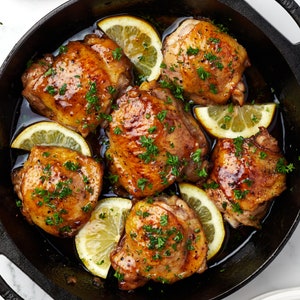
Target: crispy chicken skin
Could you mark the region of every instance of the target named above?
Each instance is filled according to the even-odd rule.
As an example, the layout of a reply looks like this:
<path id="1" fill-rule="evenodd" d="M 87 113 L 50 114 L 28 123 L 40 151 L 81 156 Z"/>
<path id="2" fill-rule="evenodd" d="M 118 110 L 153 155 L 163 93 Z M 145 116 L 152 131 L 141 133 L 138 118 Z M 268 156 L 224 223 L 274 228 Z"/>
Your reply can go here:
<path id="1" fill-rule="evenodd" d="M 118 176 L 118 184 L 135 197 L 140 198 L 154 194 L 163 190 L 182 176 L 187 180 L 196 181 L 200 179 L 199 172 L 207 166 L 204 158 L 208 150 L 207 140 L 192 115 L 184 111 L 182 104 L 174 98 L 168 89 L 161 88 L 156 82 L 145 83 L 141 88 L 135 87 L 126 92 L 122 97 L 117 100 L 118 109 L 113 111 L 108 134 L 110 143 L 107 153 L 110 173 Z"/>
<path id="2" fill-rule="evenodd" d="M 119 274 L 124 275 L 123 280 L 119 281 L 119 288 L 123 290 L 130 290 L 144 285 L 147 281 L 152 280 L 170 284 L 194 274 L 203 272 L 206 268 L 207 245 L 205 236 L 201 224 L 194 211 L 188 206 L 186 202 L 175 196 L 168 197 L 164 196 L 159 196 L 152 201 L 142 200 L 137 202 L 133 207 L 125 223 L 125 234 L 118 246 L 111 254 L 111 258 L 112 266 Z"/>
<path id="3" fill-rule="evenodd" d="M 31 65 L 22 76 L 22 80 L 24 88 L 23 95 L 37 112 L 70 128 L 79 132 L 85 137 L 99 125 L 103 125 L 106 115 L 110 112 L 112 100 L 116 98 L 118 94 L 128 87 L 132 83 L 131 64 L 128 58 L 121 51 L 119 56 L 114 55 L 115 51 L 119 51 L 118 45 L 107 37 L 100 37 L 94 34 L 90 34 L 85 37 L 84 41 L 71 41 L 65 46 L 61 48 L 61 52 L 55 57 L 50 54 L 46 55 L 41 59 Z"/>
<path id="4" fill-rule="evenodd" d="M 271 200 L 282 193 L 286 187 L 286 175 L 278 171 L 277 166 L 280 161 L 285 161 L 281 153 L 275 138 L 271 136 L 265 128 L 260 128 L 260 132 L 254 136 L 246 139 L 239 138 L 235 139 L 219 139 L 212 154 L 213 168 L 208 180 L 209 187 L 206 191 L 208 195 L 215 203 L 221 212 L 223 212 L 225 217 L 233 227 L 237 227 L 240 223 L 249 226 L 260 227 L 260 220 L 265 214 Z M 215 183 L 219 186 L 216 188 L 211 188 Z"/>
<path id="5" fill-rule="evenodd" d="M 172 81 L 175 84 L 183 87 L 186 97 L 190 97 L 195 102 L 199 104 L 225 104 L 231 96 L 234 101 L 242 104 L 244 100 L 245 87 L 241 80 L 245 68 L 250 65 L 246 50 L 233 38 L 223 32 L 209 21 L 205 20 L 187 19 L 180 24 L 180 26 L 166 38 L 163 44 L 163 52 L 165 68 L 162 71 L 162 77 Z"/>
<path id="6" fill-rule="evenodd" d="M 77 152 L 63 147 L 35 146 L 31 151 L 28 159 L 22 168 L 14 172 L 12 176 L 15 191 L 22 202 L 22 212 L 25 217 L 31 224 L 35 224 L 51 235 L 62 237 L 69 237 L 75 235 L 77 232 L 88 220 L 92 211 L 97 203 L 102 187 L 103 171 L 103 167 L 91 157 L 84 156 Z"/>

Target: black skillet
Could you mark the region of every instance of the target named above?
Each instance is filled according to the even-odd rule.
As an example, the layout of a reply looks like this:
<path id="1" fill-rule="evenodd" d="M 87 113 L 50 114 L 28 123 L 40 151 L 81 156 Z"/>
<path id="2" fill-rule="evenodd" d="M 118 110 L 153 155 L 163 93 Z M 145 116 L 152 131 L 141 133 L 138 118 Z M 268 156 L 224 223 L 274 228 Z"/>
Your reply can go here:
<path id="1" fill-rule="evenodd" d="M 158 0 L 91 0 L 77 1 L 71 0 L 49 14 L 36 24 L 17 44 L 9 55 L 1 68 L 0 77 L 0 99 L 1 103 L 0 122 L 0 219 L 0 252 L 9 258 L 55 299 L 220 299 L 234 292 L 252 279 L 268 265 L 284 246 L 299 222 L 300 202 L 300 190 L 299 157 L 300 142 L 298 138 L 300 131 L 300 45 L 292 45 L 249 6 L 241 0 Z M 228 27 L 230 32 L 246 47 L 252 63 L 257 69 L 267 87 L 272 88 L 281 105 L 281 115 L 284 126 L 272 133 L 279 136 L 283 150 L 288 161 L 294 164 L 296 169 L 288 179 L 288 189 L 275 201 L 270 213 L 263 223 L 262 229 L 257 231 L 243 228 L 232 234 L 227 246 L 217 261 L 211 263 L 209 268 L 203 275 L 195 275 L 171 286 L 152 285 L 135 291 L 131 293 L 118 291 L 114 279 L 101 282 L 96 280 L 82 268 L 69 244 L 49 238 L 34 227 L 27 224 L 21 216 L 15 203 L 16 197 L 13 192 L 10 176 L 13 159 L 9 146 L 15 118 L 18 114 L 22 88 L 20 78 L 30 58 L 57 49 L 66 39 L 85 28 L 89 27 L 98 19 L 104 16 L 122 12 L 147 16 L 165 15 L 178 17 L 187 16 L 206 16 Z M 283 1 L 282 2 L 290 10 L 296 21 L 299 21 L 299 8 L 293 1 Z M 2 295 L 14 296 L 5 285 L 1 283 L 0 288 Z M 71 278 L 76 278 L 76 284 L 67 283 Z"/>

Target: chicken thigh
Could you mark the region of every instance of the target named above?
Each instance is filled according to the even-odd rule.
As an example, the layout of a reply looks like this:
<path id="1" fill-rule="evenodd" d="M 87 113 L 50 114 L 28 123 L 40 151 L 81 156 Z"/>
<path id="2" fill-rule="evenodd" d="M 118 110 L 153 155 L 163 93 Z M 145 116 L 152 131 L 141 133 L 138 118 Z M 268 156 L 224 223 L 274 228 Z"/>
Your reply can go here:
<path id="1" fill-rule="evenodd" d="M 116 98 L 120 92 L 127 88 L 132 83 L 131 64 L 129 60 L 115 42 L 104 36 L 100 37 L 94 34 L 90 34 L 85 37 L 84 41 L 71 41 L 65 46 L 60 48 L 60 53 L 55 57 L 49 54 L 31 65 L 22 76 L 22 80 L 24 88 L 23 95 L 37 112 L 70 128 L 79 132 L 85 137 L 99 125 L 103 124 L 111 108 L 112 100 Z"/>
<path id="2" fill-rule="evenodd" d="M 212 154 L 213 168 L 206 185 L 208 187 L 206 191 L 208 195 L 215 203 L 220 211 L 224 213 L 225 218 L 234 228 L 241 224 L 257 227 L 260 227 L 260 220 L 265 214 L 271 200 L 280 195 L 286 189 L 286 175 L 278 170 L 278 166 L 285 162 L 275 138 L 271 136 L 265 128 L 260 128 L 260 132 L 254 136 L 245 139 L 241 138 L 231 139 L 219 139 Z"/>
<path id="3" fill-rule="evenodd" d="M 29 223 L 34 224 L 38 226 L 48 233 L 55 236 L 66 237 L 73 236 L 88 220 L 92 211 L 96 205 L 102 188 L 103 172 L 103 167 L 92 158 L 85 156 L 73 150 L 61 147 L 39 146 L 32 147 L 32 149 L 29 157 L 22 168 L 17 170 L 13 173 L 12 178 L 15 190 L 22 203 L 21 211 Z"/>
<path id="4" fill-rule="evenodd" d="M 223 32 L 216 26 L 209 21 L 192 19 L 186 19 L 178 28 L 165 39 L 163 45 L 164 67 L 162 70 L 162 78 L 169 80 L 175 84 L 182 87 L 186 96 L 191 98 L 195 103 L 202 104 L 214 103 L 217 104 L 225 104 L 230 98 L 242 105 L 244 99 L 245 86 L 242 82 L 242 76 L 246 67 L 250 65 L 246 50 L 234 38 Z"/>
<path id="5" fill-rule="evenodd" d="M 117 177 L 117 184 L 121 186 L 136 198 L 152 195 L 163 190 L 175 181 L 183 177 L 187 180 L 196 181 L 201 179 L 201 173 L 206 166 L 205 156 L 208 150 L 208 146 L 206 138 L 191 114 L 184 111 L 182 104 L 174 98 L 168 89 L 159 87 L 156 82 L 145 83 L 142 88 L 135 87 L 126 92 L 117 102 L 118 108 L 113 111 L 108 134 L 110 145 L 106 153 L 109 164 L 110 173 Z"/>
<path id="6" fill-rule="evenodd" d="M 205 236 L 201 224 L 194 211 L 188 206 L 186 202 L 175 196 L 168 197 L 160 196 L 151 201 L 143 200 L 137 202 L 133 207 L 125 223 L 125 235 L 118 246 L 111 254 L 111 258 L 112 266 L 120 276 L 119 287 L 124 290 L 134 289 L 144 285 L 147 281 L 152 280 L 170 284 L 194 274 L 203 272 L 206 268 L 207 245 Z"/>

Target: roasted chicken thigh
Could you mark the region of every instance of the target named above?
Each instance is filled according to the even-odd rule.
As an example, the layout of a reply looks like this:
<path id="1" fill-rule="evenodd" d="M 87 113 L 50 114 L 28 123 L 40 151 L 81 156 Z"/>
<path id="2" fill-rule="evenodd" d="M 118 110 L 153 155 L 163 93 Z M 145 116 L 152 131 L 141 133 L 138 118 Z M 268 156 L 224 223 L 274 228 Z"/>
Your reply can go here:
<path id="1" fill-rule="evenodd" d="M 60 52 L 56 57 L 51 54 L 46 55 L 41 59 L 31 65 L 22 76 L 22 80 L 24 88 L 23 94 L 30 104 L 37 112 L 70 128 L 79 132 L 85 137 L 100 124 L 103 124 L 111 108 L 112 100 L 116 98 L 120 92 L 127 88 L 131 83 L 132 79 L 131 68 L 131 64 L 129 60 L 115 42 L 104 36 L 100 37 L 94 34 L 88 34 L 83 41 L 70 41 L 67 45 L 60 48 Z"/>
<path id="2" fill-rule="evenodd" d="M 230 97 L 236 102 L 242 104 L 244 100 L 245 87 L 242 81 L 242 76 L 246 67 L 250 65 L 246 50 L 234 38 L 223 32 L 211 22 L 206 20 L 187 19 L 180 24 L 180 26 L 166 38 L 163 44 L 164 67 L 162 70 L 162 78 L 182 87 L 186 96 L 191 98 L 195 102 L 201 104 L 215 103 L 220 104 L 226 103 Z"/>
<path id="3" fill-rule="evenodd" d="M 208 150 L 208 146 L 206 138 L 190 113 L 185 112 L 182 103 L 171 95 L 169 90 L 161 87 L 154 82 L 144 84 L 142 88 L 134 87 L 117 100 L 117 109 L 113 111 L 108 134 L 110 145 L 106 154 L 108 158 L 110 174 L 117 178 L 117 183 L 124 188 L 132 195 L 139 198 L 161 192 L 176 180 L 183 178 L 187 180 L 196 181 L 201 179 L 201 173 L 206 167 L 205 156 Z"/>
<path id="4" fill-rule="evenodd" d="M 219 139 L 213 151 L 212 156 L 213 168 L 210 174 L 207 184 L 208 188 L 206 191 L 208 195 L 215 203 L 221 212 L 223 212 L 226 219 L 234 228 L 241 224 L 250 226 L 259 227 L 261 218 L 265 215 L 266 211 L 271 200 L 280 195 L 286 189 L 286 175 L 280 171 L 279 164 L 285 164 L 285 160 L 282 155 L 277 142 L 275 138 L 271 136 L 265 128 L 261 128 L 259 133 L 249 138 L 223 139 Z"/>
<path id="5" fill-rule="evenodd" d="M 88 220 L 92 211 L 96 205 L 102 188 L 103 171 L 103 167 L 92 158 L 85 156 L 75 151 L 61 147 L 35 146 L 31 151 L 28 159 L 22 168 L 14 172 L 12 177 L 15 190 L 22 202 L 21 210 L 23 214 L 30 223 L 38 226 L 48 233 L 57 236 L 64 237 L 73 236 Z"/>
<path id="6" fill-rule="evenodd" d="M 147 281 L 152 280 L 167 283 L 173 283 L 179 280 L 187 277 L 197 272 L 202 273 L 206 268 L 207 245 L 205 236 L 200 222 L 195 213 L 187 204 L 187 203 L 176 196 L 167 197 L 160 196 L 151 201 L 148 199 L 138 201 L 133 207 L 126 221 L 125 228 L 125 234 L 119 245 L 111 254 L 112 267 L 124 278 L 119 283 L 120 289 L 127 290 L 133 289 L 144 285 Z"/>

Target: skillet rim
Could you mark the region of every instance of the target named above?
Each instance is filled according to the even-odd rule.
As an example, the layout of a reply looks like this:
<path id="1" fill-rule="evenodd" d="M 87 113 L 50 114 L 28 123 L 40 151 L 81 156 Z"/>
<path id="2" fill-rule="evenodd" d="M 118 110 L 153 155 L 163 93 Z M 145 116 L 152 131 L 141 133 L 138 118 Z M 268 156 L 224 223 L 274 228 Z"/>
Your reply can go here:
<path id="1" fill-rule="evenodd" d="M 16 53 L 29 36 L 33 34 L 44 21 L 49 19 L 66 8 L 81 1 L 75 0 L 69 0 L 45 16 L 36 24 L 21 38 L 8 55 L 0 69 L 0 79 L 2 77 Z M 300 218 L 300 212 L 299 210 L 290 228 L 281 242 L 270 258 L 253 274 L 231 289 L 213 299 L 218 299 L 219 297 L 223 297 L 232 293 L 246 284 L 256 276 L 272 262 L 287 242 L 296 228 Z M 283 37 L 279 37 L 274 30 L 268 23 L 263 27 L 259 27 L 261 31 L 270 30 L 271 34 L 276 36 L 273 41 L 276 45 L 281 44 L 275 48 L 280 49 L 280 51 L 287 61 L 291 68 L 295 68 L 293 61 L 294 57 L 289 57 L 288 59 L 283 55 L 289 52 L 290 47 L 286 45 L 282 45 L 282 42 L 286 39 Z M 242 1 L 237 1 L 219 0 L 235 10 L 243 9 L 241 14 L 247 17 L 251 15 L 251 21 L 253 24 L 253 15 L 242 5 Z M 11 243 L 19 253 L 20 257 L 13 255 L 15 260 L 16 258 L 19 263 L 21 262 L 20 258 L 23 254 L 10 239 L 7 235 L 1 220 L 0 225 L 0 232 L 3 237 L 8 240 L 7 243 Z M 30 262 L 25 258 L 24 266 L 22 265 L 28 271 L 32 267 Z M 44 283 L 41 285 L 47 287 L 48 284 L 44 282 L 43 274 L 40 273 L 39 280 Z M 264 24 L 264 20 L 257 15 L 257 24 Z M 294 74 L 300 83 L 300 71 L 297 67 L 299 74 L 295 73 Z M 61 292 L 60 288 L 54 292 L 56 296 Z M 300 49 L 298 46 L 292 46 L 292 49 Z M 53 289 L 52 284 L 49 288 Z M 36 271 L 33 275 L 36 276 Z M 37 268 L 37 272 L 40 272 Z M 46 281 L 50 281 L 47 278 Z M 299 53 L 300 58 L 300 50 Z"/>

